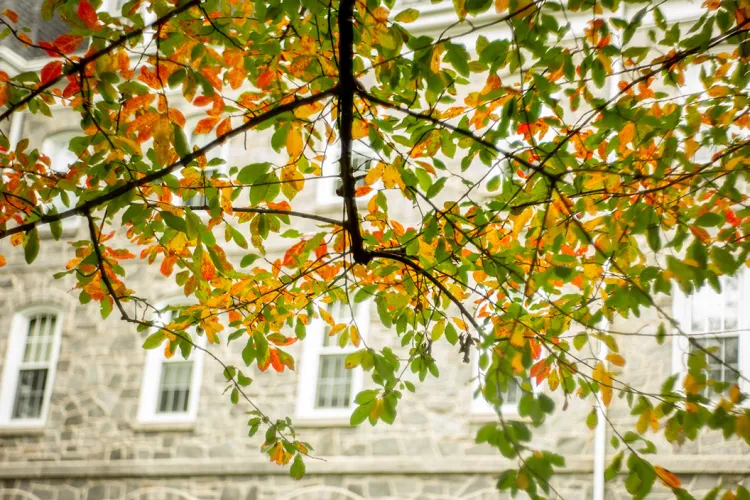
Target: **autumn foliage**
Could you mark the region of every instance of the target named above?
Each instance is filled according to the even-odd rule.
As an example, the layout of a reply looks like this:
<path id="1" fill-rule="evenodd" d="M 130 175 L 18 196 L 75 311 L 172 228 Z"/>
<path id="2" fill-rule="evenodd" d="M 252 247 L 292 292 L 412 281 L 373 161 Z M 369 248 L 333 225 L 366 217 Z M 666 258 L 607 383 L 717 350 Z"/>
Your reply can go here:
<path id="1" fill-rule="evenodd" d="M 711 379 L 707 364 L 723 360 L 694 340 L 687 375 L 667 378 L 658 393 L 629 385 L 620 375 L 628 360 L 619 347 L 623 333 L 604 326 L 655 309 L 662 324 L 641 342 L 663 343 L 667 335 L 687 337 L 677 320 L 656 299 L 676 288 L 687 294 L 742 271 L 747 260 L 749 128 L 748 105 L 750 4 L 705 1 L 701 17 L 668 22 L 671 5 L 658 2 L 485 0 L 454 0 L 455 29 L 422 35 L 420 4 L 404 9 L 382 1 L 129 0 L 119 12 L 106 12 L 97 0 L 44 1 L 43 16 L 59 15 L 71 29 L 54 40 L 31 40 L 16 12 L 2 11 L 3 34 L 50 58 L 39 73 L 0 74 L 0 126 L 25 112 L 50 118 L 64 111 L 74 113 L 81 127 L 68 146 L 77 159 L 60 171 L 41 150 L 41 138 L 0 136 L 0 239 L 7 239 L 0 265 L 18 251 L 30 265 L 40 253 L 42 229 L 60 239 L 65 219 L 83 220 L 73 260 L 59 263 L 57 278 L 73 280 L 82 303 L 96 302 L 104 318 L 115 313 L 148 334 L 144 347 L 188 357 L 199 334 L 212 344 L 229 341 L 240 343 L 244 366 L 216 365 L 226 375 L 230 403 L 249 405 L 251 434 L 264 430 L 263 452 L 298 478 L 304 474 L 304 457 L 315 454 L 283 416 L 269 417 L 242 389 L 252 382 L 242 371 L 251 365 L 278 373 L 296 368 L 288 346 L 304 341 L 309 325 L 320 320 L 338 344 L 356 346 L 345 366 L 372 374 L 368 389 L 357 395 L 351 423 L 393 423 L 404 394 L 420 390 L 402 377 L 407 370 L 421 380 L 440 375 L 432 344 L 452 343 L 456 364 L 479 358 L 480 396 L 499 409 L 512 384 L 519 386 L 521 423 L 499 419 L 481 428 L 476 436 L 519 464 L 499 477 L 499 488 L 538 497 L 554 493 L 553 470 L 564 467 L 564 457 L 532 447 L 530 432 L 563 405 L 624 406 L 636 417 L 634 429 L 616 430 L 608 479 L 626 466 L 628 492 L 642 499 L 658 480 L 680 498 L 690 498 L 675 474 L 650 461 L 652 432 L 676 446 L 707 431 L 750 443 L 750 412 L 743 406 L 745 377 L 737 385 Z M 176 308 L 164 323 L 149 299 L 131 288 L 122 263 L 136 258 L 180 286 L 193 305 Z M 403 350 L 366 343 L 355 320 L 339 324 L 326 305 L 368 302 Z M 256 144 L 262 136 L 275 156 L 235 155 L 227 163 L 212 154 L 229 143 L 234 149 Z M 313 206 L 329 180 L 336 210 L 322 213 Z M 585 16 L 585 30 L 574 33 L 565 16 Z M 725 485 L 726 494 L 750 499 L 744 488 Z M 585 422 L 593 429 L 601 418 L 595 409 Z M 600 343 L 609 354 L 595 357 Z M 707 386 L 720 396 L 709 400 Z"/>

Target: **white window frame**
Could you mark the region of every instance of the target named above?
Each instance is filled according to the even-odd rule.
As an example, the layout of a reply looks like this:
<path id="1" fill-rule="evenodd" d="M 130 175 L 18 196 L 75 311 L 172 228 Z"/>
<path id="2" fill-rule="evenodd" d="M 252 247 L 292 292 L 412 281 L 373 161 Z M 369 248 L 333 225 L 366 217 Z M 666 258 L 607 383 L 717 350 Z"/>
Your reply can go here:
<path id="1" fill-rule="evenodd" d="M 324 177 L 313 182 L 319 183 L 316 193 L 316 204 L 322 207 L 327 207 L 339 205 L 344 198 L 336 194 L 336 183 L 340 174 L 338 166 L 340 159 L 340 141 L 327 145 L 327 150 L 321 166 L 321 173 Z M 369 161 L 377 163 L 375 152 L 367 144 L 361 140 L 356 140 L 352 142 L 352 155 L 373 158 Z M 370 186 L 374 188 L 370 194 L 356 199 L 357 203 L 366 203 L 376 191 L 376 186 Z M 362 175 L 366 172 L 354 171 L 354 175 Z M 373 168 L 372 164 L 369 168 Z"/>
<path id="2" fill-rule="evenodd" d="M 472 348 L 471 361 L 471 369 L 472 373 L 471 386 L 471 394 L 472 398 L 471 405 L 471 414 L 478 416 L 497 416 L 496 409 L 489 403 L 481 392 L 477 393 L 480 388 L 484 373 L 480 368 L 479 363 L 480 354 L 477 350 Z M 505 416 L 512 415 L 510 416 L 518 415 L 518 401 L 512 402 L 504 401 L 500 408 L 500 412 Z M 521 391 L 518 397 L 523 396 Z M 519 387 L 517 387 L 519 391 L 523 390 Z M 535 393 L 538 388 L 534 388 Z"/>
<path id="3" fill-rule="evenodd" d="M 316 397 L 321 356 L 327 354 L 347 354 L 358 350 L 362 347 L 356 347 L 349 343 L 343 349 L 336 344 L 329 346 L 323 346 L 323 337 L 326 331 L 327 324 L 320 318 L 314 318 L 307 330 L 307 336 L 302 343 L 302 352 L 300 357 L 298 393 L 296 409 L 297 419 L 322 419 L 339 420 L 348 422 L 351 412 L 355 407 L 354 400 L 357 394 L 362 390 L 363 382 L 363 372 L 361 367 L 353 368 L 352 373 L 349 406 L 340 408 L 316 408 Z M 351 304 L 356 308 L 354 322 L 358 329 L 361 338 L 366 339 L 368 333 L 370 321 L 370 300 L 357 304 Z M 345 303 L 341 307 L 348 307 Z"/>
<path id="4" fill-rule="evenodd" d="M 56 162 L 57 156 L 56 152 L 60 147 L 64 148 L 66 153 L 74 154 L 69 150 L 70 140 L 74 137 L 81 135 L 81 131 L 69 130 L 62 130 L 46 136 L 43 140 L 42 145 L 42 153 L 49 157 L 51 161 L 50 169 L 57 173 L 62 174 L 67 173 L 70 169 L 71 164 L 66 165 L 62 165 Z M 80 216 L 72 216 L 61 221 L 63 231 L 70 231 L 78 228 L 82 222 Z M 66 207 L 61 203 L 52 202 L 51 205 L 55 206 L 59 212 L 75 207 L 78 198 L 74 194 L 68 193 L 72 206 Z M 45 224 L 40 227 L 41 231 L 50 232 L 49 224 Z"/>
<path id="5" fill-rule="evenodd" d="M 211 151 L 216 153 L 216 157 L 223 159 L 225 163 L 212 167 L 207 167 L 201 172 L 212 171 L 222 174 L 228 174 L 229 168 L 229 141 L 225 141 Z M 190 115 L 186 120 L 186 123 L 184 128 L 191 151 L 195 143 L 196 137 L 194 131 L 199 120 L 206 117 L 206 115 Z M 212 141 L 215 137 L 213 131 L 207 134 L 201 134 L 211 138 Z M 184 204 L 182 198 L 176 197 L 179 201 L 180 206 Z M 198 197 L 203 195 L 203 191 L 196 191 Z M 206 156 L 207 162 L 211 160 Z"/>
<path id="6" fill-rule="evenodd" d="M 193 348 L 189 357 L 186 361 L 179 350 L 168 360 L 164 354 L 164 344 L 158 348 L 147 350 L 146 359 L 141 387 L 138 412 L 138 423 L 143 424 L 169 424 L 192 423 L 196 420 L 198 411 L 203 370 L 204 352 L 200 349 Z M 190 393 L 187 412 L 174 413 L 158 413 L 157 409 L 164 363 L 192 361 L 193 365 L 190 386 Z M 206 335 L 198 336 L 194 333 L 194 328 L 190 328 L 191 337 L 194 343 L 201 347 L 205 346 Z M 175 306 L 184 305 L 173 302 L 167 302 L 157 305 L 157 309 L 161 310 L 169 306 Z M 156 321 L 161 323 L 161 317 L 157 315 Z M 156 332 L 155 328 L 151 333 Z"/>
<path id="7" fill-rule="evenodd" d="M 746 308 L 742 307 L 750 297 L 750 272 L 743 268 L 738 271 L 740 275 L 738 281 L 738 327 L 736 331 L 714 334 L 707 334 L 702 331 L 699 338 L 706 339 L 728 337 L 738 337 L 738 363 L 739 371 L 743 373 L 750 371 L 750 339 L 747 338 L 750 333 L 750 316 Z M 686 296 L 675 283 L 673 287 L 673 317 L 679 325 L 681 331 L 687 335 L 692 335 L 692 303 L 694 296 Z M 690 350 L 690 342 L 686 336 L 680 335 L 673 337 L 672 346 L 672 373 L 680 375 L 680 382 L 687 373 L 687 363 Z M 743 392 L 750 389 L 744 379 L 739 379 L 738 384 Z"/>
<path id="8" fill-rule="evenodd" d="M 42 305 L 27 308 L 20 312 L 15 314 L 12 319 L 8 346 L 0 386 L 0 428 L 42 428 L 46 424 L 50 401 L 54 388 L 55 378 L 61 342 L 63 315 L 58 308 L 46 305 Z M 40 416 L 36 418 L 12 418 L 20 370 L 28 367 L 22 366 L 30 321 L 33 316 L 39 314 L 52 314 L 56 316 L 55 326 L 49 362 L 45 363 L 48 371 Z M 40 362 L 39 368 L 44 368 Z"/>

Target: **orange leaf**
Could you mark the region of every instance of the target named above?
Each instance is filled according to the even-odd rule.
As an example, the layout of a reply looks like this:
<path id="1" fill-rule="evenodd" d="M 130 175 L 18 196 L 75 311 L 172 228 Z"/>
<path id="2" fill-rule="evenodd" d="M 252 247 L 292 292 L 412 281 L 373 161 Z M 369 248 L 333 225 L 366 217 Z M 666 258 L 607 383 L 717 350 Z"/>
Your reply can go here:
<path id="1" fill-rule="evenodd" d="M 681 487 L 681 483 L 678 477 L 668 470 L 661 467 L 657 465 L 653 467 L 657 473 L 657 474 L 664 484 L 664 485 L 673 489 L 678 489 Z"/>
<path id="2" fill-rule="evenodd" d="M 10 19 L 13 23 L 17 23 L 19 18 L 17 13 L 14 11 L 9 9 L 5 9 L 2 11 L 2 15 L 4 15 Z"/>
<path id="3" fill-rule="evenodd" d="M 177 260 L 177 255 L 171 255 L 166 257 L 165 257 L 161 265 L 160 270 L 161 274 L 165 276 L 165 277 L 169 277 L 172 273 L 173 267 Z"/>
<path id="4" fill-rule="evenodd" d="M 215 268 L 210 258 L 203 257 L 201 264 L 201 272 L 202 276 L 205 281 L 211 281 L 215 276 Z"/>
<path id="5" fill-rule="evenodd" d="M 261 73 L 258 77 L 256 86 L 262 89 L 268 87 L 274 79 L 275 75 L 273 71 L 269 69 Z"/>
<path id="6" fill-rule="evenodd" d="M 355 189 L 355 197 L 360 197 L 364 196 L 368 194 L 372 191 L 372 187 L 368 186 L 360 186 Z"/>
<path id="7" fill-rule="evenodd" d="M 98 17 L 96 11 L 87 0 L 81 0 L 78 7 L 77 13 L 81 20 L 85 23 L 88 28 L 92 30 L 98 31 L 102 28 L 99 26 Z"/>
<path id="8" fill-rule="evenodd" d="M 216 130 L 216 133 L 217 137 L 220 137 L 227 134 L 227 133 L 231 132 L 232 129 L 231 124 L 231 120 L 228 116 L 220 123 Z"/>
<path id="9" fill-rule="evenodd" d="M 194 135 L 206 134 L 210 132 L 216 125 L 219 121 L 221 117 L 208 117 L 203 119 L 198 122 L 194 131 Z"/>
<path id="10" fill-rule="evenodd" d="M 62 66 L 63 66 L 61 61 L 52 61 L 44 66 L 41 71 L 41 79 L 40 84 L 45 84 L 53 80 L 62 74 Z"/>
<path id="11" fill-rule="evenodd" d="M 625 359 L 619 354 L 615 353 L 611 353 L 606 356 L 607 360 L 611 363 L 616 366 L 621 367 L 625 365 Z"/>
<path id="12" fill-rule="evenodd" d="M 268 352 L 270 352 L 270 362 L 275 371 L 280 373 L 284 371 L 284 366 L 281 362 L 279 355 L 276 349 L 272 349 Z"/>
<path id="13" fill-rule="evenodd" d="M 69 54 L 76 50 L 76 48 L 80 45 L 84 38 L 83 36 L 75 35 L 62 35 L 54 40 L 52 44 L 55 48 L 64 54 Z"/>
<path id="14" fill-rule="evenodd" d="M 0 267 L 2 267 L 6 265 L 7 263 L 6 259 L 1 253 L 0 256 Z"/>

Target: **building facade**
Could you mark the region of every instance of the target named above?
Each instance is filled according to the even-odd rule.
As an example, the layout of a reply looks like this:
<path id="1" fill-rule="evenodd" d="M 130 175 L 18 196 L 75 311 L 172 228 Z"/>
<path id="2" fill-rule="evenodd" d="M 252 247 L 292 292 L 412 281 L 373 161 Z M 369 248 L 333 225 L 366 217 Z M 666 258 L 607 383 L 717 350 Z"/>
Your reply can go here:
<path id="1" fill-rule="evenodd" d="M 317 460 L 307 460 L 307 475 L 298 482 L 259 452 L 262 436 L 247 437 L 247 406 L 230 404 L 221 367 L 198 350 L 187 360 L 165 360 L 160 350 L 146 351 L 141 347 L 147 335 L 113 316 L 103 321 L 94 305 L 80 305 L 70 278 L 52 278 L 75 255 L 67 242 L 88 237 L 80 220 L 67 220 L 59 243 L 43 233 L 42 255 L 29 267 L 17 251 L 4 252 L 9 261 L 0 274 L 0 500 L 179 500 L 364 499 L 483 500 L 506 497 L 496 492 L 495 481 L 502 469 L 516 466 L 487 445 L 474 442 L 478 428 L 497 418 L 492 409 L 474 397 L 475 360 L 465 365 L 456 350 L 437 344 L 433 353 L 442 369 L 439 379 L 431 378 L 403 398 L 395 424 L 348 426 L 353 396 L 368 383 L 361 373 L 343 369 L 344 350 L 328 344 L 321 325 L 303 344 L 289 348 L 299 362 L 296 370 L 279 373 L 250 370 L 253 380 L 247 394 L 273 418 L 292 416 L 302 440 L 312 443 Z M 592 407 L 575 402 L 564 412 L 559 392 L 554 395 L 559 410 L 536 431 L 533 446 L 563 454 L 568 462 L 552 482 L 564 499 L 628 499 L 622 474 L 602 486 L 603 469 L 615 453 L 608 445 L 612 432 L 604 424 L 591 431 L 584 422 Z M 737 484 L 750 474 L 750 447 L 712 432 L 675 449 L 664 441 L 654 462 L 677 474 L 691 493 L 698 495 L 721 483 Z M 660 306 L 673 312 L 692 333 L 747 330 L 750 319 L 742 307 L 750 291 L 747 275 L 727 280 L 722 295 L 704 290 L 697 298 L 660 296 Z M 661 346 L 650 340 L 648 350 L 636 334 L 618 340 L 627 363 L 621 377 L 640 389 L 658 391 L 660 382 L 683 367 L 687 346 L 670 335 Z M 60 108 L 53 120 L 20 114 L 6 128 L 11 137 L 31 137 L 63 170 L 69 162 L 66 144 L 77 125 L 76 117 Z M 161 305 L 181 303 L 180 288 L 136 259 L 126 264 L 129 286 Z M 399 339 L 379 323 L 373 306 L 364 301 L 355 312 L 359 325 L 369 325 L 361 334 L 375 345 L 399 347 Z M 713 339 L 725 362 L 742 370 L 750 361 L 750 340 L 735 332 Z M 45 61 L 11 45 L 0 46 L 0 69 L 10 73 L 40 69 Z M 276 154 L 261 137 L 248 149 L 236 140 L 217 153 L 232 162 L 246 156 L 273 158 Z M 640 317 L 617 321 L 612 329 L 653 334 L 659 322 L 655 311 L 645 311 Z M 623 432 L 636 425 L 624 402 L 614 402 L 607 417 Z M 418 31 L 437 30 L 451 5 L 429 6 Z M 308 200 L 322 213 L 341 211 L 326 190 L 335 191 L 333 183 Z M 242 365 L 239 342 L 211 347 L 224 362 Z M 673 493 L 657 484 L 651 498 L 671 498 Z M 699 6 L 687 3 L 674 8 L 686 17 Z M 518 418 L 514 405 L 502 409 L 506 419 Z M 229 259 L 241 259 L 240 249 L 228 248 Z"/>

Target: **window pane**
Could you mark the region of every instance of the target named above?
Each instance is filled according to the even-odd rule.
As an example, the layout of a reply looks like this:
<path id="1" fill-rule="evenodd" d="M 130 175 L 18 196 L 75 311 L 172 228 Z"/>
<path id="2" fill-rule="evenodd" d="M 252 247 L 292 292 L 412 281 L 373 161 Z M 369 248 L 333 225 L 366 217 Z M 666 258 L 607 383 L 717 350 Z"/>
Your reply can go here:
<path id="1" fill-rule="evenodd" d="M 691 301 L 691 319 L 690 323 L 692 333 L 703 333 L 720 332 L 728 330 L 734 330 L 738 328 L 739 308 L 739 277 L 723 277 L 721 280 L 722 292 L 718 293 L 709 286 L 705 286 L 695 293 Z"/>
<path id="2" fill-rule="evenodd" d="M 346 355 L 335 355 L 322 355 L 320 360 L 316 394 L 316 408 L 345 408 L 350 406 L 352 371 L 345 369 L 345 361 Z"/>
<path id="3" fill-rule="evenodd" d="M 737 336 L 708 339 L 697 339 L 697 343 L 703 348 L 708 350 L 714 356 L 706 355 L 707 367 L 709 380 L 716 382 L 736 382 L 739 376 L 733 371 L 739 368 L 739 339 Z M 715 397 L 716 394 L 712 387 L 707 387 L 704 391 L 704 396 L 709 397 Z M 696 347 L 691 345 L 691 354 L 699 351 Z"/>
<path id="4" fill-rule="evenodd" d="M 26 363 L 49 362 L 51 354 L 53 339 L 56 321 L 56 316 L 49 314 L 39 314 L 30 318 L 24 353 L 23 362 Z"/>
<path id="5" fill-rule="evenodd" d="M 43 403 L 47 377 L 47 369 L 35 369 L 33 370 L 21 370 L 19 374 L 17 389 L 15 399 L 13 414 L 13 419 L 32 418 L 40 418 Z"/>
<path id="6" fill-rule="evenodd" d="M 192 377 L 193 365 L 193 361 L 182 361 L 178 362 L 165 362 L 162 366 L 162 370 L 157 408 L 157 413 L 183 413 L 188 411 L 190 388 Z"/>

